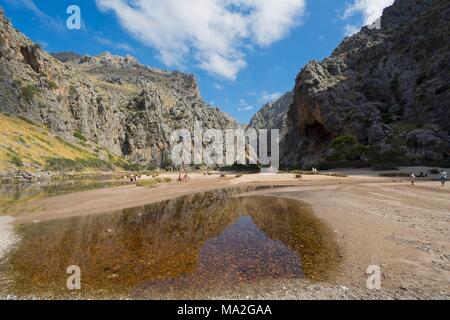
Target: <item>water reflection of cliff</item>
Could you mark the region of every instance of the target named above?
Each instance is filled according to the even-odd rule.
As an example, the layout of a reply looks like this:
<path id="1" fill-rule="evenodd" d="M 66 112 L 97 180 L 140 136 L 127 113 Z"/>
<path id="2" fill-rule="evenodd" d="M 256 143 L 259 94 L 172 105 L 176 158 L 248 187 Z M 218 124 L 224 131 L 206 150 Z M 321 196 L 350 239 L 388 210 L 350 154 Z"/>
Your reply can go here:
<path id="1" fill-rule="evenodd" d="M 129 209 L 107 215 L 76 218 L 18 226 L 22 242 L 10 256 L 7 271 L 12 280 L 10 289 L 16 293 L 63 296 L 67 296 L 66 279 L 66 268 L 71 265 L 79 265 L 82 273 L 82 295 L 103 296 L 129 293 L 156 287 L 174 289 L 188 287 L 199 287 L 217 285 L 227 285 L 233 282 L 258 280 L 273 277 L 298 277 L 304 274 L 312 278 L 319 278 L 325 275 L 335 256 L 335 248 L 332 241 L 328 239 L 327 231 L 300 202 L 266 197 L 231 198 L 238 192 L 230 190 L 220 192 L 192 195 L 140 208 Z"/>
<path id="2" fill-rule="evenodd" d="M 241 204 L 244 209 L 243 211 L 248 213 L 259 228 L 266 233 L 267 236 L 274 240 L 279 240 L 301 257 L 302 268 L 306 276 L 313 280 L 318 280 L 322 281 L 330 279 L 334 274 L 340 259 L 339 249 L 335 241 L 333 233 L 326 224 L 319 220 L 314 214 L 310 206 L 300 201 L 289 199 L 270 197 L 249 197 L 242 200 Z"/>

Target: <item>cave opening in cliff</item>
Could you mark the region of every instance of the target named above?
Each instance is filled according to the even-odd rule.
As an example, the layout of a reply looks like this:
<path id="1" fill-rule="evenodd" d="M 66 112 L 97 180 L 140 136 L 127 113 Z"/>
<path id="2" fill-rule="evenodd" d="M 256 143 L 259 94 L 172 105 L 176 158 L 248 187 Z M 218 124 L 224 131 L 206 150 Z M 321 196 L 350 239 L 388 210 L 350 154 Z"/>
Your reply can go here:
<path id="1" fill-rule="evenodd" d="M 314 122 L 314 123 L 305 127 L 304 135 L 309 138 L 313 138 L 315 142 L 321 143 L 322 142 L 327 142 L 331 140 L 332 139 L 332 135 L 324 128 L 323 124 L 322 124 L 318 122 Z"/>

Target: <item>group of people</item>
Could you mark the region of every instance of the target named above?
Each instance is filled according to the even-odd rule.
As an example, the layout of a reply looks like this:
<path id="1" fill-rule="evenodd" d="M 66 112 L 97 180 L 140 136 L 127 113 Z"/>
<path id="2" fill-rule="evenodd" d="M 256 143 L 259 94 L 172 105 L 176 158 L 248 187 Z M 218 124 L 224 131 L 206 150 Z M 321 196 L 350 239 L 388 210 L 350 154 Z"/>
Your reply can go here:
<path id="1" fill-rule="evenodd" d="M 448 178 L 448 173 L 444 170 L 443 169 L 440 173 L 440 176 L 441 186 L 444 187 Z M 427 177 L 427 175 L 426 175 L 421 172 L 421 174 L 417 176 L 412 172 L 410 173 L 410 177 L 411 185 L 414 186 L 415 184 L 416 178 L 421 177 Z"/>
<path id="2" fill-rule="evenodd" d="M 131 183 L 137 183 L 137 179 L 141 177 L 139 177 L 133 174 L 132 173 L 129 177 Z"/>
<path id="3" fill-rule="evenodd" d="M 188 173 L 182 174 L 184 173 L 180 173 L 178 179 L 178 183 L 189 182 L 190 178 L 189 179 Z"/>

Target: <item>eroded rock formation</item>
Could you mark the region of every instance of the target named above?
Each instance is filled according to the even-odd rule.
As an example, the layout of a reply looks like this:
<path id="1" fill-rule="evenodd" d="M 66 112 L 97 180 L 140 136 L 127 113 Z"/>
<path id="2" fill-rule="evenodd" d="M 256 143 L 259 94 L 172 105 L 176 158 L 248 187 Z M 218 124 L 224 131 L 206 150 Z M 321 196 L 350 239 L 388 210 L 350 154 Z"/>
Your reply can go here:
<path id="1" fill-rule="evenodd" d="M 71 53 L 62 53 L 51 56 L 15 29 L 0 10 L 0 111 L 8 114 L 25 117 L 30 120 L 48 126 L 59 136 L 69 142 L 77 142 L 82 136 L 114 154 L 142 164 L 149 164 L 159 167 L 170 166 L 170 157 L 169 138 L 172 131 L 181 128 L 191 129 L 195 121 L 202 121 L 204 128 L 222 129 L 235 127 L 236 123 L 231 117 L 205 103 L 201 98 L 195 76 L 176 72 L 168 72 L 150 68 L 140 64 L 134 56 L 121 57 L 105 52 L 96 57 L 82 56 Z"/>
<path id="2" fill-rule="evenodd" d="M 346 154 L 337 154 L 332 142 L 337 138 L 348 136 L 354 137 L 360 153 L 354 160 L 375 162 L 383 159 L 398 163 L 416 163 L 435 160 L 449 160 L 450 153 L 450 2 L 446 0 L 397 0 L 394 5 L 386 9 L 381 19 L 381 29 L 372 29 L 365 27 L 358 33 L 345 39 L 330 57 L 321 62 L 311 61 L 297 76 L 294 92 L 294 102 L 289 111 L 288 122 L 288 133 L 282 144 L 283 155 L 282 162 L 286 165 L 297 165 L 308 167 L 329 161 L 348 161 Z"/>

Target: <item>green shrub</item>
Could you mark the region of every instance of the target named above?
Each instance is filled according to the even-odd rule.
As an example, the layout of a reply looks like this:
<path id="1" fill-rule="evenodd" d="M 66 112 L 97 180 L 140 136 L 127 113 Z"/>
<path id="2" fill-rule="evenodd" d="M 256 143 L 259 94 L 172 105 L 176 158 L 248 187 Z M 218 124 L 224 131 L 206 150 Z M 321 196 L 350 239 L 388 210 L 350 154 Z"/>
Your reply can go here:
<path id="1" fill-rule="evenodd" d="M 124 169 L 124 170 L 132 172 L 135 172 L 143 170 L 143 166 L 139 164 L 135 163 L 130 163 L 118 162 L 116 163 L 120 163 L 120 165 L 118 165 Z"/>
<path id="2" fill-rule="evenodd" d="M 355 137 L 346 135 L 348 136 L 342 136 L 335 139 L 331 143 L 330 147 L 333 151 L 333 155 L 328 160 L 335 161 L 344 161 L 359 160 L 366 151 L 367 150 L 365 146 L 361 145 Z"/>
<path id="3" fill-rule="evenodd" d="M 101 170 L 111 170 L 112 168 L 111 164 L 102 160 L 96 158 L 80 159 L 78 158 L 74 160 L 65 158 L 50 158 L 46 160 L 46 164 L 45 166 L 47 170 L 54 171 L 80 171 L 89 168 Z"/>
<path id="4" fill-rule="evenodd" d="M 46 79 L 45 82 L 48 87 L 53 90 L 58 89 L 58 86 L 56 82 Z"/>
<path id="5" fill-rule="evenodd" d="M 14 154 L 10 155 L 10 162 L 14 165 L 18 167 L 22 167 L 24 165 L 22 160 L 18 155 Z"/>
<path id="6" fill-rule="evenodd" d="M 161 168 L 169 168 L 173 167 L 173 163 L 171 159 L 164 159 L 161 164 Z"/>
<path id="7" fill-rule="evenodd" d="M 239 178 L 243 177 L 243 175 L 242 174 L 238 174 L 234 177 Z"/>
<path id="8" fill-rule="evenodd" d="M 108 158 L 109 162 L 113 164 L 115 166 L 123 169 L 127 171 L 134 171 L 132 170 L 128 170 L 130 165 L 130 163 L 124 159 L 120 157 L 115 156 L 108 152 Z M 99 153 L 101 151 L 98 147 L 97 149 Z"/>
<path id="9" fill-rule="evenodd" d="M 331 143 L 330 147 L 336 150 L 346 148 L 344 147 L 353 146 L 359 143 L 358 142 L 356 138 L 352 136 L 347 135 L 345 136 L 341 136 L 334 139 Z"/>
<path id="10" fill-rule="evenodd" d="M 81 165 L 75 161 L 71 159 L 61 158 L 51 158 L 46 160 L 46 164 L 45 166 L 46 170 L 55 171 L 71 171 L 73 170 L 78 171 L 82 169 Z"/>
<path id="11" fill-rule="evenodd" d="M 65 145 L 65 146 L 77 151 L 82 152 L 84 151 L 80 148 L 66 141 L 60 137 L 59 136 L 55 136 L 56 141 L 57 140 L 61 143 Z"/>
<path id="12" fill-rule="evenodd" d="M 41 142 L 49 146 L 53 146 L 53 144 L 49 141 L 44 139 L 37 135 L 32 135 L 32 138 Z"/>
<path id="13" fill-rule="evenodd" d="M 74 132 L 73 136 L 82 141 L 83 142 L 87 142 L 88 140 L 81 132 L 77 130 L 77 131 Z"/>
<path id="14" fill-rule="evenodd" d="M 16 79 L 13 81 L 16 86 L 18 87 L 22 87 L 23 83 L 24 82 L 20 79 Z"/>
<path id="15" fill-rule="evenodd" d="M 69 89 L 69 95 L 73 97 L 73 96 L 77 96 L 78 95 L 78 91 L 77 90 L 74 86 L 70 86 Z"/>
<path id="16" fill-rule="evenodd" d="M 390 150 L 383 152 L 380 151 L 379 147 L 375 147 L 371 146 L 366 153 L 368 157 L 370 162 L 373 163 L 373 168 L 376 170 L 398 170 L 398 166 L 404 165 L 408 165 L 410 162 L 405 156 L 403 152 L 398 148 Z"/>
<path id="17" fill-rule="evenodd" d="M 129 162 L 124 159 L 110 155 L 109 156 L 110 162 L 114 164 L 116 166 L 122 168 L 126 171 L 135 172 L 154 172 L 157 168 L 155 164 L 151 163 L 146 164 L 132 163 Z"/>
<path id="18" fill-rule="evenodd" d="M 292 170 L 288 172 L 292 174 L 305 175 L 314 175 L 316 174 L 311 171 L 299 170 Z"/>
<path id="19" fill-rule="evenodd" d="M 230 166 L 225 166 L 220 168 L 220 171 L 226 171 L 250 173 L 259 173 L 261 168 L 261 166 L 257 164 L 245 164 L 245 165 L 234 163 L 236 164 L 234 164 Z"/>
<path id="20" fill-rule="evenodd" d="M 22 137 L 19 137 L 18 136 L 17 141 L 22 144 L 26 144 L 25 138 L 24 140 Z"/>
<path id="21" fill-rule="evenodd" d="M 172 179 L 168 177 L 167 177 L 163 179 L 162 178 L 158 178 L 150 179 L 140 180 L 137 182 L 137 186 L 140 187 L 152 187 L 157 186 L 155 185 L 165 182 L 163 183 L 168 183 L 172 182 Z"/>
<path id="22" fill-rule="evenodd" d="M 153 179 L 147 179 L 145 180 L 139 180 L 136 185 L 139 187 L 152 187 L 157 185 L 159 183 Z"/>
<path id="23" fill-rule="evenodd" d="M 150 171 L 154 171 L 158 169 L 158 165 L 154 163 L 149 163 L 145 165 L 145 170 Z"/>
<path id="24" fill-rule="evenodd" d="M 294 178 L 298 179 L 302 179 L 302 174 L 296 174 L 296 177 Z"/>
<path id="25" fill-rule="evenodd" d="M 21 89 L 22 98 L 27 102 L 29 102 L 33 101 L 35 96 L 40 93 L 40 90 L 34 86 L 30 85 L 26 86 Z"/>
<path id="26" fill-rule="evenodd" d="M 108 170 L 112 169 L 112 165 L 109 163 L 100 159 L 91 157 L 93 158 L 81 159 L 76 159 L 77 162 L 84 168 L 93 168 L 103 170 Z"/>

